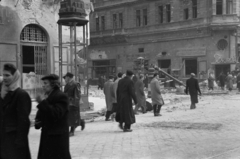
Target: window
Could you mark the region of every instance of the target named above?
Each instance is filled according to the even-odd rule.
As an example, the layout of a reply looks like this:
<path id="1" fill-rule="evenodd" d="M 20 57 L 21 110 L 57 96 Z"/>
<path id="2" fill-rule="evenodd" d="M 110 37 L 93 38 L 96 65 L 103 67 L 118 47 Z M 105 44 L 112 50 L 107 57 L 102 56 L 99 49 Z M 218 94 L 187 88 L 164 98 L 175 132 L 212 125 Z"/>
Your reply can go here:
<path id="1" fill-rule="evenodd" d="M 159 6 L 158 8 L 159 16 L 159 23 L 163 23 L 163 6 Z"/>
<path id="2" fill-rule="evenodd" d="M 113 29 L 116 29 L 117 27 L 117 14 L 113 14 Z"/>
<path id="3" fill-rule="evenodd" d="M 223 13 L 223 0 L 217 0 L 216 5 L 216 14 L 218 15 L 222 15 Z"/>
<path id="4" fill-rule="evenodd" d="M 184 18 L 185 20 L 189 19 L 189 9 L 187 8 L 185 9 L 184 10 Z"/>
<path id="5" fill-rule="evenodd" d="M 102 30 L 105 30 L 105 16 L 101 16 L 101 24 Z"/>
<path id="6" fill-rule="evenodd" d="M 143 26 L 146 26 L 148 22 L 147 13 L 147 9 L 143 9 Z"/>
<path id="7" fill-rule="evenodd" d="M 171 73 L 170 69 L 171 71 L 171 60 L 169 59 L 166 59 L 162 60 L 158 60 L 158 66 L 164 71 L 170 74 Z M 165 75 L 161 73 L 160 76 L 160 78 L 165 78 Z"/>
<path id="8" fill-rule="evenodd" d="M 226 5 L 227 5 L 226 8 L 226 14 L 232 14 L 233 12 L 233 4 L 232 0 L 227 0 Z"/>
<path id="9" fill-rule="evenodd" d="M 140 10 L 136 10 L 136 26 L 139 26 L 137 27 L 141 26 L 141 14 Z"/>
<path id="10" fill-rule="evenodd" d="M 123 28 L 123 13 L 119 13 L 119 28 Z"/>
<path id="11" fill-rule="evenodd" d="M 191 75 L 189 74 L 193 73 L 197 75 L 197 59 L 185 59 L 185 75 Z"/>
<path id="12" fill-rule="evenodd" d="M 192 0 L 192 10 L 193 18 L 197 18 L 197 0 Z"/>
<path id="13" fill-rule="evenodd" d="M 96 31 L 99 31 L 100 30 L 99 17 L 96 17 Z"/>
<path id="14" fill-rule="evenodd" d="M 167 5 L 166 6 L 166 10 L 167 22 L 171 22 L 171 5 L 169 4 Z"/>

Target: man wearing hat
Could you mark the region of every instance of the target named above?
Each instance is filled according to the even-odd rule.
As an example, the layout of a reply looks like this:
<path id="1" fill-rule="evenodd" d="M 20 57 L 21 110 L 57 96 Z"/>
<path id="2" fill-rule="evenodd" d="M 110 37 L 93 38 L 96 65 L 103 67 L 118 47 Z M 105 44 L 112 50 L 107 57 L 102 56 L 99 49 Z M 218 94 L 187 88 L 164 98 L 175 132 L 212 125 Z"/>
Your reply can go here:
<path id="1" fill-rule="evenodd" d="M 191 74 L 190 80 L 189 78 L 186 82 L 186 94 L 188 94 L 189 92 L 191 99 L 191 104 L 190 109 L 195 109 L 196 107 L 196 105 L 194 104 L 198 103 L 198 94 L 201 95 L 201 90 L 200 92 L 199 84 L 197 79 L 195 79 L 195 75 L 196 74 L 192 73 Z"/>
<path id="2" fill-rule="evenodd" d="M 119 108 L 118 109 L 117 116 L 119 116 L 119 119 L 117 120 L 119 123 L 119 127 L 125 132 L 132 132 L 131 125 L 136 122 L 135 118 L 135 114 L 134 113 L 132 99 L 134 102 L 136 106 L 137 102 L 137 99 L 135 93 L 134 84 L 132 80 L 133 76 L 133 72 L 129 70 L 127 70 L 126 75 L 127 76 L 123 78 L 119 81 L 118 85 L 117 94 L 117 103 Z M 123 123 L 125 124 L 123 128 Z"/>
<path id="3" fill-rule="evenodd" d="M 74 136 L 75 128 L 80 125 L 81 125 L 81 129 L 82 131 L 85 127 L 85 121 L 81 119 L 80 114 L 80 105 L 81 91 L 81 87 L 80 83 L 76 82 L 73 78 L 75 76 L 71 73 L 69 72 L 63 77 L 66 83 L 65 87 L 64 88 L 64 93 L 68 96 L 69 102 L 69 116 L 70 136 Z"/>

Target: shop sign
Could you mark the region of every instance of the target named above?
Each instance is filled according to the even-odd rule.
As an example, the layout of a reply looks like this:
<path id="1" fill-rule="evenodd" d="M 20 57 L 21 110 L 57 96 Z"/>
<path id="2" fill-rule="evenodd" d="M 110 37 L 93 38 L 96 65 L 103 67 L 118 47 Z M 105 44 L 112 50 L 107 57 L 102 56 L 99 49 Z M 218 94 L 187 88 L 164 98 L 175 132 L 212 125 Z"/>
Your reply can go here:
<path id="1" fill-rule="evenodd" d="M 203 48 L 192 48 L 182 49 L 178 49 L 176 53 L 176 56 L 184 57 L 195 56 L 205 56 L 206 54 L 206 49 L 205 47 Z"/>
<path id="2" fill-rule="evenodd" d="M 108 59 L 108 57 L 105 51 L 97 50 L 99 51 L 95 50 L 92 50 L 90 54 L 89 55 L 90 59 L 92 60 L 107 59 Z"/>

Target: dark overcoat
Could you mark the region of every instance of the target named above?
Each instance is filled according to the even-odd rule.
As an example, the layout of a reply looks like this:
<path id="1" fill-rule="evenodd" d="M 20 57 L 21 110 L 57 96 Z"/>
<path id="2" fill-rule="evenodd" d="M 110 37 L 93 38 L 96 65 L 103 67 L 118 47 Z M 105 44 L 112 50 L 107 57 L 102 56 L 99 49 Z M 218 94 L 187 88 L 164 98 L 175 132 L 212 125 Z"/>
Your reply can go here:
<path id="1" fill-rule="evenodd" d="M 134 86 L 135 87 L 135 91 L 138 105 L 141 107 L 146 107 L 146 100 L 144 92 L 144 85 L 143 81 L 139 80 L 137 80 Z"/>
<path id="2" fill-rule="evenodd" d="M 0 158 L 3 159 L 30 159 L 31 157 L 29 147 L 28 137 L 30 126 L 30 122 L 29 117 L 31 110 L 31 100 L 27 92 L 19 88 L 14 91 L 8 92 L 4 99 L 3 100 L 0 96 Z"/>
<path id="3" fill-rule="evenodd" d="M 236 79 L 237 84 L 237 88 L 240 89 L 240 74 L 237 75 L 237 81 Z"/>
<path id="4" fill-rule="evenodd" d="M 201 94 L 201 92 L 199 86 L 198 80 L 192 77 L 186 81 L 186 91 L 187 95 L 189 93 L 190 95 L 192 104 L 198 103 L 198 93 Z"/>
<path id="5" fill-rule="evenodd" d="M 80 119 L 81 121 L 80 112 L 80 105 L 81 91 L 81 87 L 80 83 L 77 82 L 73 80 L 73 81 L 70 82 L 66 84 L 64 88 L 64 92 L 67 96 L 69 100 L 69 117 L 68 122 L 69 120 L 69 126 L 73 126 L 76 127 L 80 125 Z"/>
<path id="6" fill-rule="evenodd" d="M 61 90 L 57 88 L 52 91 L 48 97 L 37 105 L 38 110 L 36 118 L 36 122 L 41 123 L 35 126 L 36 129 L 42 128 L 42 130 L 38 155 L 38 159 L 71 159 L 71 158 L 69 150 L 69 136 L 68 113 L 68 99 L 66 95 Z"/>
<path id="7" fill-rule="evenodd" d="M 132 104 L 132 99 L 136 105 L 137 103 L 137 101 L 134 88 L 134 84 L 130 77 L 127 76 L 125 77 L 119 81 L 117 91 L 117 100 L 118 108 L 119 108 L 118 112 L 120 116 L 120 121 L 118 121 L 123 123 L 123 122 L 127 124 L 131 124 L 135 123 L 135 117 Z"/>
<path id="8" fill-rule="evenodd" d="M 224 74 L 220 74 L 219 78 L 220 86 L 222 87 L 226 86 L 225 85 L 226 76 Z"/>

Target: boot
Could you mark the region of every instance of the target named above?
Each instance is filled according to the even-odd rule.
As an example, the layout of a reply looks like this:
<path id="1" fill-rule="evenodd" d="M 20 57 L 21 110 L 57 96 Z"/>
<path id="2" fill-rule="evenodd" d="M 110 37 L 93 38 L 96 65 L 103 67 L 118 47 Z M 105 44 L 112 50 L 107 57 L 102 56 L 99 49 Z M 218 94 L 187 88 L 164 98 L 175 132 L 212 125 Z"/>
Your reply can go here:
<path id="1" fill-rule="evenodd" d="M 157 112 L 158 116 L 161 116 L 160 112 L 161 108 L 161 105 L 157 105 Z"/>
<path id="2" fill-rule="evenodd" d="M 154 116 L 156 116 L 157 112 L 157 105 L 155 104 L 154 103 L 153 108 Z"/>
<path id="3" fill-rule="evenodd" d="M 85 120 L 83 119 L 81 119 L 81 124 L 80 122 L 81 128 L 81 130 L 84 130 L 85 128 Z"/>

